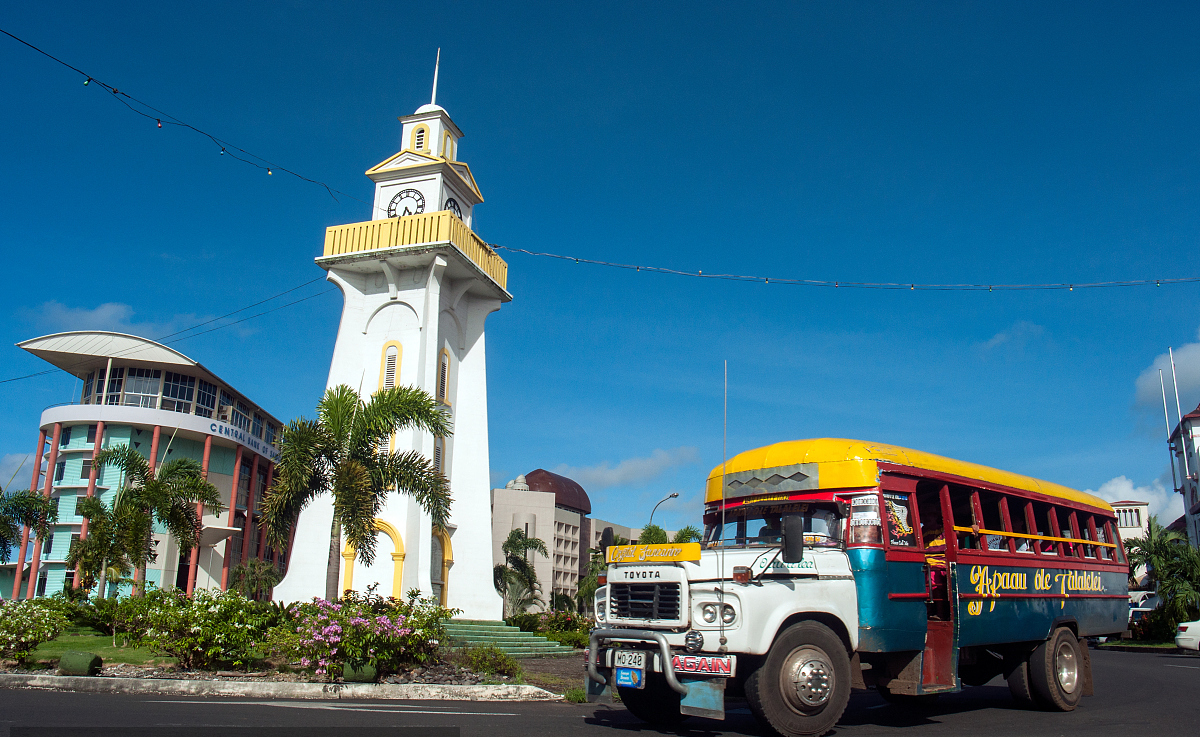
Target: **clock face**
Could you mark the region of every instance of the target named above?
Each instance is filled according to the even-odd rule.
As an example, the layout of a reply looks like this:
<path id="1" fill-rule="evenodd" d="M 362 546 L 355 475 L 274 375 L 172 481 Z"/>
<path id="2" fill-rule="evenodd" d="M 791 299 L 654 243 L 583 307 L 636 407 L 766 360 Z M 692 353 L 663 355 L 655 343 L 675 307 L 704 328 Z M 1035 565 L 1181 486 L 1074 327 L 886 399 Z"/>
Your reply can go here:
<path id="1" fill-rule="evenodd" d="M 415 189 L 405 189 L 396 194 L 389 203 L 387 213 L 389 217 L 397 217 L 423 213 L 425 206 L 425 201 L 423 195 Z"/>
<path id="2" fill-rule="evenodd" d="M 460 219 L 462 219 L 462 214 L 460 206 L 454 198 L 447 198 L 444 209 L 451 212 Z"/>

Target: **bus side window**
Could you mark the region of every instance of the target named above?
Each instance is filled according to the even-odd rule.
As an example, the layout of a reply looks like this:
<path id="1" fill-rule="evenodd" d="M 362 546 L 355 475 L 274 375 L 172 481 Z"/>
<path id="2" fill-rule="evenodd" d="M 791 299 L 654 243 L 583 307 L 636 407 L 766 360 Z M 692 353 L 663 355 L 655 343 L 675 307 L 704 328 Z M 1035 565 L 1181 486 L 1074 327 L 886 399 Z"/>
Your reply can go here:
<path id="1" fill-rule="evenodd" d="M 975 518 L 975 512 L 973 506 L 973 492 L 962 487 L 951 486 L 950 491 L 954 527 L 971 527 L 975 525 L 982 527 L 982 521 Z M 959 550 L 980 549 L 978 537 L 970 531 L 956 530 L 958 545 Z"/>
<path id="2" fill-rule="evenodd" d="M 1104 527 L 1107 532 L 1107 537 L 1108 541 L 1114 543 L 1116 547 L 1112 549 L 1115 554 L 1115 559 L 1120 563 L 1125 564 L 1126 560 L 1122 542 L 1119 537 L 1115 532 L 1114 525 L 1112 520 L 1107 520 Z"/>
<path id="3" fill-rule="evenodd" d="M 1001 507 L 1001 494 L 989 491 L 980 491 L 976 494 L 982 518 L 980 524 L 980 528 L 995 531 L 1009 531 L 1004 523 Z M 997 551 L 1008 551 L 1010 537 L 992 534 L 984 534 L 983 537 L 985 549 Z"/>
<path id="4" fill-rule="evenodd" d="M 1103 528 L 1097 526 L 1095 517 L 1090 515 L 1086 517 L 1086 529 L 1088 533 L 1088 538 L 1100 542 L 1107 542 Z M 1109 548 L 1097 545 L 1094 550 L 1093 555 L 1102 560 L 1109 560 Z M 1101 525 L 1104 523 L 1101 519 Z"/>
<path id="5" fill-rule="evenodd" d="M 940 496 L 940 485 L 930 486 L 923 482 L 918 487 L 916 496 L 920 527 L 920 533 L 919 537 L 924 548 L 936 548 L 938 553 L 944 553 L 946 544 L 945 530 L 943 523 Z"/>
<path id="6" fill-rule="evenodd" d="M 1083 528 L 1077 512 L 1071 511 L 1068 515 L 1068 519 L 1070 532 L 1070 536 L 1076 539 L 1087 539 L 1086 531 Z M 1072 543 L 1073 553 L 1076 557 L 1092 557 L 1091 551 L 1092 547 L 1084 544 L 1076 543 Z"/>
<path id="7" fill-rule="evenodd" d="M 1053 514 L 1053 508 L 1048 504 L 1041 502 L 1031 502 L 1035 527 L 1034 534 L 1044 537 L 1057 537 L 1057 523 Z M 1045 555 L 1059 555 L 1060 547 L 1058 543 L 1039 539 L 1036 543 L 1038 553 Z"/>
<path id="8" fill-rule="evenodd" d="M 1067 511 L 1059 509 L 1055 507 L 1050 507 L 1049 515 L 1051 528 L 1051 534 L 1055 537 L 1065 538 L 1072 537 L 1069 518 Z M 1058 555 L 1074 557 L 1075 553 L 1073 543 L 1056 542 Z"/>

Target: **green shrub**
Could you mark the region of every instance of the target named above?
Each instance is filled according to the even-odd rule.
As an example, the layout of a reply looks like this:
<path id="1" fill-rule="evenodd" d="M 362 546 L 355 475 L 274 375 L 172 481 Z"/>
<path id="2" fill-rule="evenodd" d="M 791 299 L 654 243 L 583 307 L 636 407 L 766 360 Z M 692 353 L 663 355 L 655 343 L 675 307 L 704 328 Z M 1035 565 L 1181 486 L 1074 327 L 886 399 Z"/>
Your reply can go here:
<path id="1" fill-rule="evenodd" d="M 1146 642 L 1168 642 L 1174 640 L 1179 621 L 1190 621 L 1196 618 L 1196 610 L 1192 609 L 1184 614 L 1188 619 L 1176 620 L 1165 607 L 1160 606 L 1152 611 L 1148 612 L 1137 622 L 1130 626 L 1131 635 L 1134 640 Z"/>
<path id="2" fill-rule="evenodd" d="M 505 619 L 506 624 L 517 627 L 523 631 L 536 633 L 561 632 L 587 632 L 595 625 L 593 620 L 571 611 L 551 611 L 538 613 L 524 613 L 511 616 Z"/>
<path id="3" fill-rule="evenodd" d="M 522 669 L 517 661 L 498 647 L 492 645 L 470 648 L 464 651 L 463 656 L 468 668 L 477 673 L 492 674 L 514 677 L 521 675 Z"/>
<path id="4" fill-rule="evenodd" d="M 546 632 L 540 633 L 541 636 L 564 645 L 577 648 L 586 648 L 589 643 L 589 636 L 588 632 L 570 631 L 572 632 Z"/>
<path id="5" fill-rule="evenodd" d="M 538 614 L 525 612 L 513 615 L 505 619 L 505 623 L 510 626 L 514 626 L 526 632 L 538 632 L 541 625 L 541 621 Z"/>
<path id="6" fill-rule="evenodd" d="M 23 660 L 42 643 L 55 639 L 70 624 L 69 620 L 53 607 L 47 606 L 40 600 L 31 600 L 15 602 L 0 601 L 0 657 L 14 658 L 18 660 Z"/>
<path id="7" fill-rule="evenodd" d="M 578 703 L 582 704 L 587 702 L 587 692 L 582 688 L 572 688 L 565 691 L 564 698 L 565 700 L 571 703 Z"/>
<path id="8" fill-rule="evenodd" d="M 268 619 L 261 607 L 235 591 L 217 592 L 199 588 L 190 599 L 183 592 L 176 590 L 148 592 L 142 599 L 145 603 L 145 633 L 143 640 L 153 652 L 176 657 L 183 668 L 207 669 L 218 663 L 229 664 L 238 667 L 248 665 L 254 658 L 252 651 L 266 633 Z"/>

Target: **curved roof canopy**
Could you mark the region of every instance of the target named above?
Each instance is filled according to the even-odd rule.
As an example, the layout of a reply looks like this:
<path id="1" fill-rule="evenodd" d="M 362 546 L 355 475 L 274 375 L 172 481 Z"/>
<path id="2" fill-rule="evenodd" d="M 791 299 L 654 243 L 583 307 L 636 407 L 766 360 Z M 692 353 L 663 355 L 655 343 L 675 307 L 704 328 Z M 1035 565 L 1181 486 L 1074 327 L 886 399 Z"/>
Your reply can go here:
<path id="1" fill-rule="evenodd" d="M 804 489 L 864 488 L 876 486 L 879 482 L 879 462 L 928 470 L 1015 489 L 1038 493 L 1097 508 L 1111 510 L 1109 503 L 1095 496 L 1050 482 L 977 464 L 892 445 L 840 438 L 818 438 L 783 442 L 743 452 L 729 459 L 724 467 L 717 465 L 709 475 L 706 486 L 706 503 L 721 500 L 721 478 L 764 469 L 786 469 L 785 473 L 796 473 L 804 477 Z M 764 487 L 760 493 L 766 493 L 770 490 Z"/>
<path id="2" fill-rule="evenodd" d="M 21 348 L 65 371 L 75 374 L 86 366 L 92 366 L 97 358 L 137 362 L 163 363 L 191 367 L 200 367 L 200 364 L 175 350 L 154 341 L 134 335 L 103 331 L 73 331 L 44 336 L 24 341 L 16 345 Z"/>
<path id="3" fill-rule="evenodd" d="M 589 497 L 581 486 L 570 478 L 541 469 L 537 469 L 525 475 L 526 482 L 530 490 L 554 493 L 556 505 L 580 512 L 585 515 L 591 514 L 591 506 Z"/>

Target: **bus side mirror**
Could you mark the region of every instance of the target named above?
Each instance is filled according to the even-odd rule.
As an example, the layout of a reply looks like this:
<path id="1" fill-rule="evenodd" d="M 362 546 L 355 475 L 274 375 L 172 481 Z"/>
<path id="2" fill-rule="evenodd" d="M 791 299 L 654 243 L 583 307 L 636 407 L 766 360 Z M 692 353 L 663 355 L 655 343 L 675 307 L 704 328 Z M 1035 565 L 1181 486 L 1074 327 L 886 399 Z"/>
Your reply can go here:
<path id="1" fill-rule="evenodd" d="M 784 515 L 782 522 L 782 557 L 785 564 L 793 564 L 802 561 L 804 549 L 804 517 L 798 514 Z"/>

